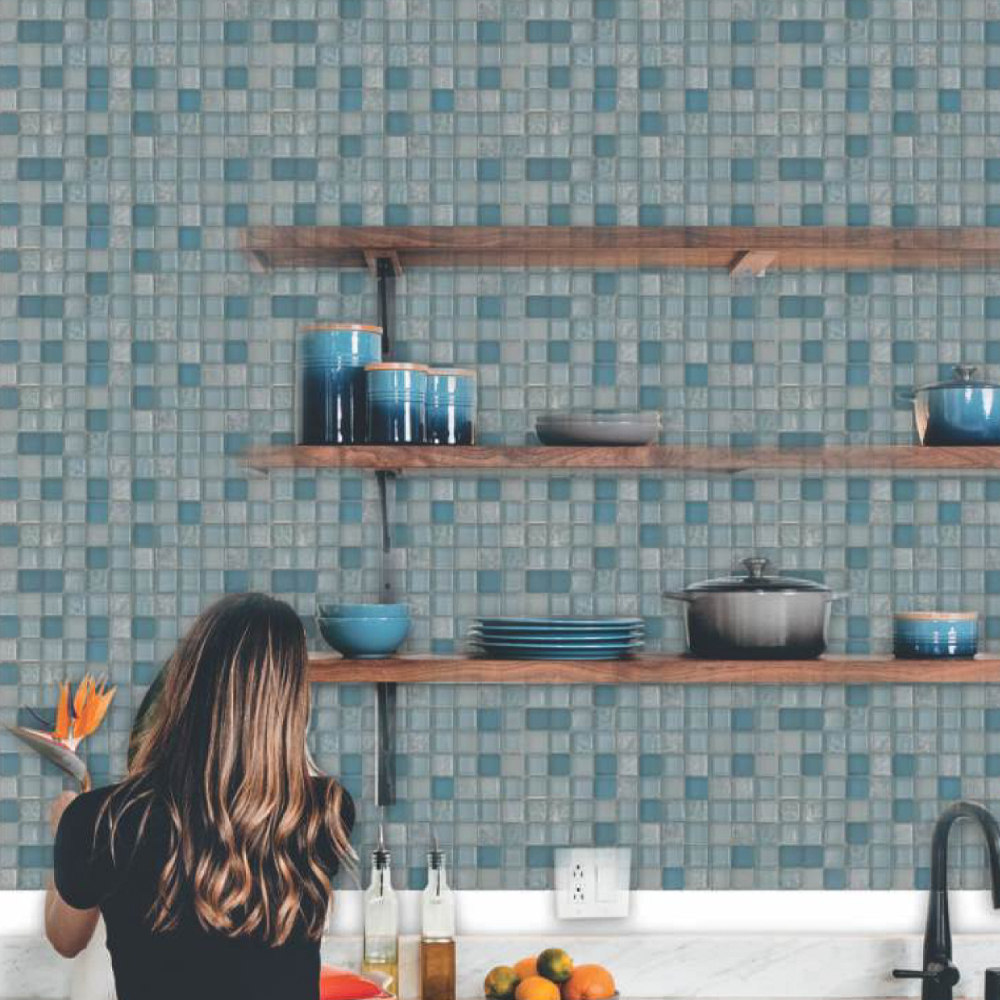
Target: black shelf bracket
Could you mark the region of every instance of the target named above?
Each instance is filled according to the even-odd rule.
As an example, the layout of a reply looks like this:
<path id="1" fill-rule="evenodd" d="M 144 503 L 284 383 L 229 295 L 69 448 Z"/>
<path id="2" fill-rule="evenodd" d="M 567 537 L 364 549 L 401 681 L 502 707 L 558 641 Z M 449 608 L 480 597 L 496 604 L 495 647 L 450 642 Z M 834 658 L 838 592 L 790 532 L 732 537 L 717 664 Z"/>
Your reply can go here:
<path id="1" fill-rule="evenodd" d="M 369 262 L 369 267 L 373 269 L 377 279 L 378 305 L 378 324 L 382 329 L 382 359 L 388 361 L 391 357 L 395 331 L 396 305 L 396 279 L 402 273 L 397 254 L 393 253 L 389 255 L 365 255 Z"/>
<path id="2" fill-rule="evenodd" d="M 377 682 L 376 687 L 377 709 L 376 795 L 376 806 L 381 807 L 392 806 L 396 801 L 396 716 L 397 684 L 393 682 Z"/>
<path id="3" fill-rule="evenodd" d="M 376 686 L 377 710 L 376 784 L 376 804 L 380 807 L 390 806 L 396 802 L 396 717 L 397 685 L 390 682 L 378 682 Z M 378 324 L 382 329 L 382 356 L 385 361 L 391 357 L 395 336 L 396 302 L 396 280 L 401 271 L 397 254 L 383 255 L 366 253 L 366 259 L 377 280 L 378 310 Z M 380 602 L 391 603 L 395 601 L 392 560 L 392 536 L 391 531 L 395 494 L 395 472 L 377 471 L 376 475 L 382 532 L 380 585 Z"/>

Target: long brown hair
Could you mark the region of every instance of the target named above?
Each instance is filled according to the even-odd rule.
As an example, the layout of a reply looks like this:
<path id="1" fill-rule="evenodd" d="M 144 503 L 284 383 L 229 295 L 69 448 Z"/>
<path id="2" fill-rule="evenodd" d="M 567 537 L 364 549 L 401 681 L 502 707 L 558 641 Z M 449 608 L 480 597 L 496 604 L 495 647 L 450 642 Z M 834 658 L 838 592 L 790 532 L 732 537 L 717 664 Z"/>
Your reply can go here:
<path id="1" fill-rule="evenodd" d="M 252 936 L 277 946 L 298 930 L 313 939 L 321 937 L 331 890 L 333 860 L 349 861 L 354 857 L 342 819 L 343 790 L 335 780 L 318 781 L 305 744 L 310 700 L 305 633 L 299 618 L 287 604 L 260 594 L 238 594 L 221 599 L 200 615 L 166 666 L 164 687 L 146 731 L 139 737 L 127 778 L 106 803 L 112 849 L 117 824 L 129 809 L 138 807 L 140 841 L 153 804 L 162 803 L 169 817 L 170 847 L 150 914 L 153 930 L 174 930 L 185 911 L 192 912 L 204 929 L 233 937 Z"/>

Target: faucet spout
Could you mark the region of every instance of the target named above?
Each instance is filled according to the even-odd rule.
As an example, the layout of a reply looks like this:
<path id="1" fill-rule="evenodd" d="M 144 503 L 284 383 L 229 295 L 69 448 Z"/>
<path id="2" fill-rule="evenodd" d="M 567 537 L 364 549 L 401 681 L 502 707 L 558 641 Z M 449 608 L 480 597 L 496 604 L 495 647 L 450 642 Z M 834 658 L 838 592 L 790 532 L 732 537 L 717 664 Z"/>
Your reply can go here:
<path id="1" fill-rule="evenodd" d="M 975 821 L 983 832 L 988 853 L 993 909 L 1000 909 L 1000 825 L 990 812 L 977 803 L 961 800 L 947 807 L 940 815 L 934 827 L 931 850 L 930 896 L 923 948 L 923 970 L 894 970 L 895 978 L 918 978 L 922 980 L 922 1000 L 952 1000 L 952 988 L 959 980 L 959 973 L 953 962 L 948 899 L 947 857 L 949 836 L 954 823 L 962 818 Z"/>
<path id="2" fill-rule="evenodd" d="M 959 799 L 943 811 L 936 822 L 933 834 L 931 853 L 931 892 L 947 892 L 947 851 L 950 831 L 956 821 L 964 818 L 977 822 L 982 830 L 987 846 L 993 909 L 1000 909 L 1000 825 L 991 813 L 978 803 Z"/>

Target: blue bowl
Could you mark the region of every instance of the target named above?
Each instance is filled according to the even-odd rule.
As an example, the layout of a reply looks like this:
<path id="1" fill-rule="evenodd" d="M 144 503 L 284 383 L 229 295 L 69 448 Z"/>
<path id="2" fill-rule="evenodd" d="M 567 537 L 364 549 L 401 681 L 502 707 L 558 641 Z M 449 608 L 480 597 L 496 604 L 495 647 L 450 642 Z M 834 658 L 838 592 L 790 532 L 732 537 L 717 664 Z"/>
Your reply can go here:
<path id="1" fill-rule="evenodd" d="M 978 642 L 978 615 L 974 613 L 914 612 L 894 615 L 894 653 L 897 658 L 909 659 L 918 658 L 971 658 L 976 655 Z"/>
<path id="2" fill-rule="evenodd" d="M 410 617 L 386 617 L 382 618 L 317 618 L 318 629 L 328 644 L 346 658 L 363 659 L 392 656 L 406 638 L 410 625 Z"/>
<path id="3" fill-rule="evenodd" d="M 406 603 L 388 603 L 384 604 L 372 603 L 319 602 L 317 606 L 317 617 L 324 618 L 374 618 L 409 617 L 409 609 Z"/>

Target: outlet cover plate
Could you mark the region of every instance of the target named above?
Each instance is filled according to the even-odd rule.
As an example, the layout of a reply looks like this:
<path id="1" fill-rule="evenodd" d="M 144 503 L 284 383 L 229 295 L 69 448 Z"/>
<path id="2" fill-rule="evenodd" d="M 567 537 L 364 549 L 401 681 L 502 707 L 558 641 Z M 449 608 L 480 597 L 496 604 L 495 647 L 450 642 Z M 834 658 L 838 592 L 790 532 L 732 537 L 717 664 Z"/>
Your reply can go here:
<path id="1" fill-rule="evenodd" d="M 629 915 L 629 893 L 631 870 L 631 848 L 573 848 L 556 848 L 554 853 L 556 914 L 559 919 L 592 919 L 625 918 Z"/>

